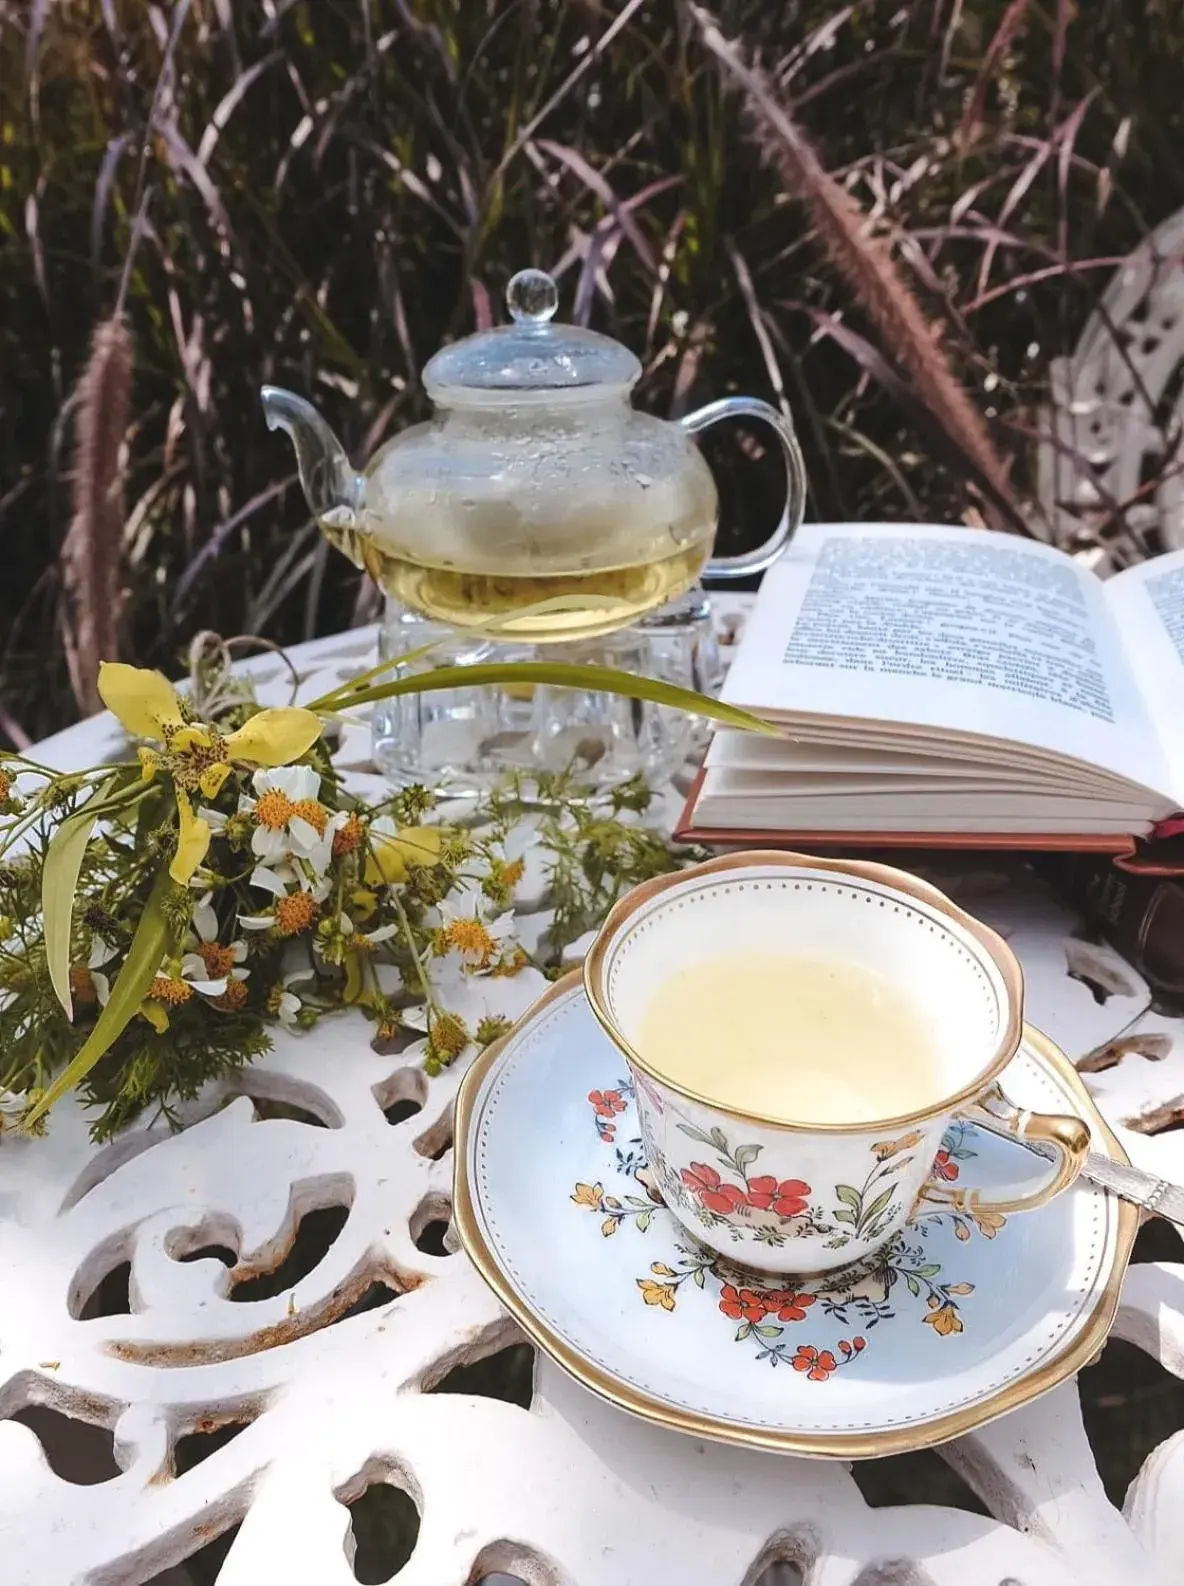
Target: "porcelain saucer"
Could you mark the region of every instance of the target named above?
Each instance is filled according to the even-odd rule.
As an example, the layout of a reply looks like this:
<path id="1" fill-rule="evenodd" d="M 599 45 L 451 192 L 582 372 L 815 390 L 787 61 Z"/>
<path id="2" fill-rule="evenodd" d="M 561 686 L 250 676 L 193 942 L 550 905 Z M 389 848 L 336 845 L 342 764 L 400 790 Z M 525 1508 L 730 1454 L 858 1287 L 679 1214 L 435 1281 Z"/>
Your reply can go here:
<path id="1" fill-rule="evenodd" d="M 932 1445 L 969 1431 L 1048 1390 L 1089 1362 L 1108 1334 L 1139 1219 L 1137 1210 L 1081 1182 L 1041 1210 L 1017 1216 L 922 1209 L 891 1246 L 859 1265 L 821 1278 L 790 1281 L 733 1265 L 691 1237 L 656 1195 L 642 1152 L 631 1085 L 621 1056 L 596 1023 L 577 972 L 556 984 L 507 1036 L 477 1059 L 463 1082 L 457 1104 L 454 1217 L 463 1244 L 480 1271 L 535 1343 L 586 1386 L 633 1413 L 691 1434 L 802 1455 L 864 1459 Z M 1005 1074 L 1006 1091 L 1023 1107 L 1079 1113 L 1091 1126 L 1095 1148 L 1126 1160 L 1068 1061 L 1041 1033 L 1027 1027 L 1022 1047 Z M 984 1186 L 1014 1181 L 1018 1146 L 961 1122 L 947 1134 L 935 1168 L 946 1180 Z M 706 1145 L 701 1178 L 715 1171 Z"/>

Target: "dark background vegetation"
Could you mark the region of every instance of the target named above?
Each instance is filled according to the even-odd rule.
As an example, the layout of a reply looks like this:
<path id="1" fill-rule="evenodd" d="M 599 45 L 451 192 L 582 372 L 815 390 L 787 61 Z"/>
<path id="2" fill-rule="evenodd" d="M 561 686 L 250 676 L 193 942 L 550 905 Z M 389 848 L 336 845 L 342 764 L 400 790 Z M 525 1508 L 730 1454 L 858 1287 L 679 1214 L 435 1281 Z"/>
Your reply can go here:
<path id="1" fill-rule="evenodd" d="M 290 641 L 343 626 L 373 607 L 354 570 L 320 543 L 293 485 L 291 453 L 262 423 L 256 391 L 268 379 L 293 386 L 318 401 L 360 461 L 379 440 L 426 412 L 417 372 L 440 343 L 499 316 L 506 279 L 528 261 L 560 271 L 564 313 L 620 336 L 644 357 L 639 402 L 663 414 L 736 389 L 787 399 L 802 430 L 817 517 L 961 518 L 976 499 L 957 447 L 935 445 L 880 367 L 895 358 L 814 232 L 810 211 L 759 155 L 737 91 L 705 44 L 692 8 L 669 0 L 284 0 L 0 0 L 0 700 L 9 723 L 34 738 L 75 714 L 59 637 L 60 551 L 69 521 L 75 393 L 94 326 L 122 301 L 134 339 L 135 373 L 126 451 L 122 653 L 166 668 L 200 626 Z M 1184 201 L 1181 0 L 795 0 L 720 0 L 713 13 L 722 33 L 766 69 L 775 93 L 891 250 L 1024 494 L 1030 489 L 1031 430 L 1050 358 L 1069 349 L 1116 259 Z M 741 493 L 752 522 L 771 511 L 776 479 L 735 487 L 737 451 L 720 457 L 728 506 Z"/>

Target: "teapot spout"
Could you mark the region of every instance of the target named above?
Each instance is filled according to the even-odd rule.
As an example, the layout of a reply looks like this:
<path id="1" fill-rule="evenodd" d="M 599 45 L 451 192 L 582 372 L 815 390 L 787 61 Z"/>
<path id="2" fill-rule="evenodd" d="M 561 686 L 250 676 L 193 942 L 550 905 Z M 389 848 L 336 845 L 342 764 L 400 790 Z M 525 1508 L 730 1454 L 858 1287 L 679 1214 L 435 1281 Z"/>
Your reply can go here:
<path id="1" fill-rule="evenodd" d="M 353 468 L 344 447 L 318 411 L 307 401 L 290 391 L 268 385 L 261 389 L 261 399 L 269 429 L 286 431 L 295 447 L 300 480 L 311 512 L 330 539 L 346 538 L 347 545 L 358 530 L 365 480 Z"/>

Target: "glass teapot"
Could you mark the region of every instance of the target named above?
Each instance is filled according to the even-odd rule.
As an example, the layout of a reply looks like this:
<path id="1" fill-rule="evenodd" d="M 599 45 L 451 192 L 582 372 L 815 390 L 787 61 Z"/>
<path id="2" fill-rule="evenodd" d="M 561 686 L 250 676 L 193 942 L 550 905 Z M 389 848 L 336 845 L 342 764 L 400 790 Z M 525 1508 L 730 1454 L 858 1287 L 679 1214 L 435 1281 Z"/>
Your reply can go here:
<path id="1" fill-rule="evenodd" d="M 802 459 L 792 426 L 774 407 L 756 398 L 736 397 L 715 401 L 673 423 L 633 409 L 629 395 L 642 370 L 638 359 L 620 342 L 585 328 L 552 322 L 559 301 L 555 282 L 540 270 L 515 274 L 506 293 L 512 324 L 475 334 L 434 354 L 422 374 L 437 413 L 386 442 L 360 474 L 316 408 L 290 391 L 265 386 L 261 394 L 268 426 L 286 429 L 296 448 L 300 479 L 311 509 L 326 536 L 406 607 L 458 630 L 535 643 L 585 638 L 618 630 L 683 593 L 699 577 L 736 578 L 762 571 L 777 557 L 801 521 L 807 492 Z M 779 523 L 764 544 L 744 555 L 711 558 L 719 511 L 715 483 L 691 437 L 723 418 L 760 418 L 775 430 L 787 465 L 787 500 Z"/>

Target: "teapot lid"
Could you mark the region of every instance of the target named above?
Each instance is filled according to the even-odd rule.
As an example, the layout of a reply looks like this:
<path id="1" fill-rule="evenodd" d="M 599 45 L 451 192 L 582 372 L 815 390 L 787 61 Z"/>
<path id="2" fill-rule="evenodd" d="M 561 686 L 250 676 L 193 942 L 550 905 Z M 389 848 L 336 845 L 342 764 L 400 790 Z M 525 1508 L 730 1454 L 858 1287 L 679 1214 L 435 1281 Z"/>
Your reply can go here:
<path id="1" fill-rule="evenodd" d="M 568 393 L 594 394 L 597 389 L 632 385 L 642 372 L 639 360 L 622 343 L 586 328 L 552 321 L 559 303 L 556 282 L 542 270 L 529 269 L 518 272 L 507 285 L 506 302 L 513 323 L 475 334 L 437 352 L 423 369 L 423 383 L 432 399 L 443 404 L 492 404 L 544 396 L 554 399 Z"/>

